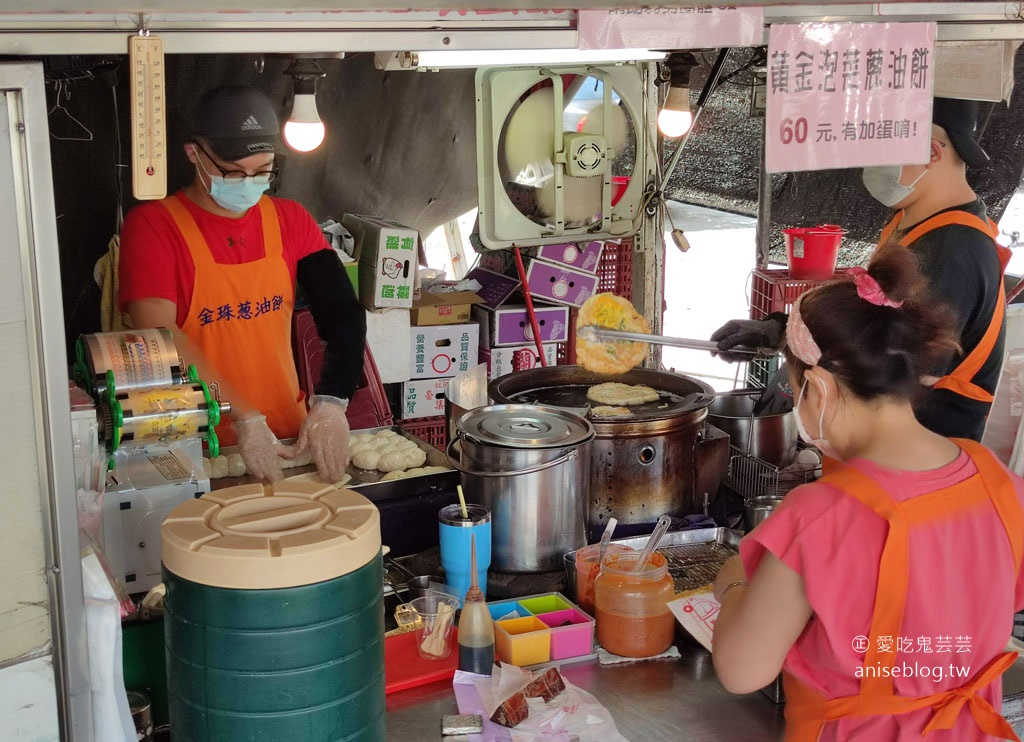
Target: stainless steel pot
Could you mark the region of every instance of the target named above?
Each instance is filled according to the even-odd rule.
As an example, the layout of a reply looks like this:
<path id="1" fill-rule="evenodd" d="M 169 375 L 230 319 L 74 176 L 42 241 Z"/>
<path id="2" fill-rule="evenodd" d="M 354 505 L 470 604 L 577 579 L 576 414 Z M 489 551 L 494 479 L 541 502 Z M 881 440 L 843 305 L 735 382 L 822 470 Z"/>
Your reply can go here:
<path id="1" fill-rule="evenodd" d="M 754 407 L 763 389 L 741 389 L 730 392 L 720 393 L 711 404 L 708 411 L 708 422 L 729 434 L 732 446 L 766 462 L 780 467 L 788 465 L 795 458 L 798 433 L 794 412 L 771 415 L 754 415 Z"/>
<path id="2" fill-rule="evenodd" d="M 629 416 L 591 418 L 595 436 L 591 452 L 590 491 L 588 522 L 592 532 L 614 517 L 622 524 L 651 523 L 664 513 L 683 515 L 703 511 L 705 493 L 696 491 L 696 460 L 708 407 L 714 398 L 714 391 L 703 382 L 671 372 L 637 369 L 615 376 L 598 375 L 577 366 L 556 366 L 515 372 L 495 379 L 490 385 L 490 396 L 497 402 L 531 402 L 568 408 L 587 407 L 586 391 L 593 385 L 609 381 L 650 386 L 659 392 L 659 401 L 631 407 Z"/>
<path id="3" fill-rule="evenodd" d="M 469 411 L 456 421 L 457 436 L 448 444 L 450 466 L 459 470 L 467 498 L 490 509 L 492 521 L 491 569 L 508 572 L 543 572 L 561 569 L 563 554 L 586 545 L 586 518 L 589 495 L 590 449 L 595 430 L 587 420 L 562 409 L 530 405 L 489 405 Z"/>
<path id="4" fill-rule="evenodd" d="M 782 502 L 783 498 L 774 496 L 758 496 L 750 499 L 746 504 L 746 508 L 744 516 L 744 525 L 745 529 L 748 533 L 759 524 L 769 517 L 776 507 Z"/>

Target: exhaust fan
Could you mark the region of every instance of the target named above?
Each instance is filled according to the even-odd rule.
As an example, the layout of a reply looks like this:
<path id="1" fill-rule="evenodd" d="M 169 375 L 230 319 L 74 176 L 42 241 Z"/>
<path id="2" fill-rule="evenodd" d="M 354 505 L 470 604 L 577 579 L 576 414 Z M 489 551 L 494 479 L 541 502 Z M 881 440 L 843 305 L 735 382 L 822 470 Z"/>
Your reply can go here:
<path id="1" fill-rule="evenodd" d="M 645 152 L 637 135 L 643 124 L 643 70 L 640 64 L 552 68 L 482 68 L 476 74 L 479 229 L 483 247 L 494 249 L 596 239 L 616 239 L 636 232 L 640 224 Z"/>

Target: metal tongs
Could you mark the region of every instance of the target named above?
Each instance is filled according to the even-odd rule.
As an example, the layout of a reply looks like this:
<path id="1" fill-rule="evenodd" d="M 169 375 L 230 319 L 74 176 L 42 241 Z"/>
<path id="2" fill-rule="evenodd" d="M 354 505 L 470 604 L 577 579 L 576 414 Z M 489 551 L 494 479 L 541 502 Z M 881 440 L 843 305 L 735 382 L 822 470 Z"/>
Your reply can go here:
<path id="1" fill-rule="evenodd" d="M 618 330 L 595 325 L 588 325 L 577 328 L 577 337 L 589 342 L 610 342 L 623 341 L 644 342 L 690 349 L 703 350 L 715 352 L 719 351 L 717 343 L 709 341 Z M 753 356 L 768 357 L 779 354 L 779 350 L 767 347 L 755 348 L 739 346 L 728 349 L 728 353 L 745 353 Z"/>

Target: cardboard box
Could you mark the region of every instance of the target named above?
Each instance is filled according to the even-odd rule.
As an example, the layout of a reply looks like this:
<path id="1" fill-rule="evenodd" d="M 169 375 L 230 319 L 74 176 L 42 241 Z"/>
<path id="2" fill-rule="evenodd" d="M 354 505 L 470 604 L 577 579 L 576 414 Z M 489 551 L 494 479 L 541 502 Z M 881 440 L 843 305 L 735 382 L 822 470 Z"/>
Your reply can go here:
<path id="1" fill-rule="evenodd" d="M 360 300 L 368 309 L 389 308 L 410 308 L 417 269 L 419 236 L 417 231 L 379 217 L 354 215 L 348 214 L 343 217 L 342 223 L 354 236 L 359 265 L 358 278 Z"/>
<path id="2" fill-rule="evenodd" d="M 530 362 L 530 368 L 534 368 L 540 365 L 538 354 L 534 345 L 524 345 L 520 346 L 494 347 L 487 350 L 481 350 L 480 357 L 482 362 L 488 365 L 488 378 L 492 379 L 510 373 L 514 370 L 512 361 L 514 353 L 519 350 L 525 350 L 529 352 Z M 550 343 L 542 345 L 547 365 L 552 366 L 557 364 L 558 343 Z"/>
<path id="3" fill-rule="evenodd" d="M 367 342 L 373 355 L 382 383 L 400 383 L 410 379 L 409 372 L 411 361 L 411 347 L 402 339 L 410 337 L 410 309 L 389 309 L 366 312 L 367 330 Z"/>
<path id="4" fill-rule="evenodd" d="M 468 370 L 478 364 L 479 342 L 479 326 L 474 323 L 469 324 L 412 327 L 410 333 L 412 353 L 410 379 L 421 379 L 451 377 Z"/>
<path id="5" fill-rule="evenodd" d="M 504 303 L 520 286 L 521 282 L 516 278 L 477 267 L 472 270 L 467 274 L 466 279 L 474 279 L 482 285 L 481 289 L 476 292 L 481 299 L 482 305 L 493 309 Z"/>
<path id="6" fill-rule="evenodd" d="M 598 279 L 595 275 L 571 269 L 563 265 L 533 259 L 527 269 L 527 281 L 532 296 L 561 304 L 579 307 L 597 291 Z"/>
<path id="7" fill-rule="evenodd" d="M 546 245 L 537 249 L 536 256 L 541 259 L 566 265 L 575 269 L 596 274 L 603 249 L 603 243 L 599 241 Z"/>
<path id="8" fill-rule="evenodd" d="M 445 407 L 445 394 L 450 378 L 440 378 L 404 382 L 402 386 L 402 398 L 401 419 L 411 419 L 443 415 Z"/>
<path id="9" fill-rule="evenodd" d="M 481 348 L 487 348 L 498 346 L 518 346 L 534 342 L 532 328 L 525 305 L 506 305 L 494 310 L 488 310 L 480 306 L 474 307 L 474 315 L 481 328 Z M 554 343 L 567 341 L 568 334 L 569 311 L 567 307 L 535 304 L 534 309 L 541 335 L 541 343 Z"/>
<path id="10" fill-rule="evenodd" d="M 425 326 L 455 324 L 465 324 L 470 322 L 472 306 L 483 301 L 476 293 L 469 291 L 454 292 L 437 294 L 424 291 L 420 295 L 419 299 L 414 300 L 411 312 L 411 321 L 414 326 Z"/>

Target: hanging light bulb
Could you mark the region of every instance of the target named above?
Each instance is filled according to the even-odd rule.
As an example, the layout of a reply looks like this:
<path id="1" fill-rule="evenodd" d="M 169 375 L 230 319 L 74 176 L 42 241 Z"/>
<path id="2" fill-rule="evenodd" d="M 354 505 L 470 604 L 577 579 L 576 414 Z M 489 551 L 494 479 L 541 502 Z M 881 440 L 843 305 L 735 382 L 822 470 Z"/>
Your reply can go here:
<path id="1" fill-rule="evenodd" d="M 697 63 L 695 56 L 688 52 L 670 54 L 666 64 L 669 75 L 669 90 L 664 104 L 658 116 L 658 128 L 666 138 L 677 138 L 686 134 L 693 122 L 693 116 L 690 109 L 689 93 L 690 71 Z"/>
<path id="2" fill-rule="evenodd" d="M 291 113 L 283 129 L 284 138 L 289 147 L 300 152 L 310 152 L 319 147 L 325 139 L 325 127 L 317 111 L 315 95 L 317 79 L 326 76 L 315 60 L 303 59 L 295 59 L 286 71 L 293 79 L 294 98 Z"/>

